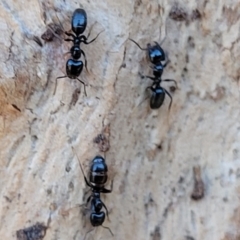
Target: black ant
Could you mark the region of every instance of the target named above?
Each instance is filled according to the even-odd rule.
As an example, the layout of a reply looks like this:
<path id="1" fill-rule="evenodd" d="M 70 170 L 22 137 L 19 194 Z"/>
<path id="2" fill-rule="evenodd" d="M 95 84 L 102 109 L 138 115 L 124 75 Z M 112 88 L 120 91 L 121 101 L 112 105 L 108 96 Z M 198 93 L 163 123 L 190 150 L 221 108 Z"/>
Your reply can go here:
<path id="1" fill-rule="evenodd" d="M 111 193 L 113 188 L 113 181 L 112 181 L 110 190 L 105 188 L 104 186 L 107 181 L 108 177 L 107 172 L 108 172 L 108 168 L 104 158 L 101 156 L 96 156 L 92 161 L 90 169 L 89 178 L 89 182 L 87 179 L 85 175 L 81 164 L 79 160 L 80 159 L 78 159 L 81 170 L 84 176 L 85 181 L 88 186 L 92 189 L 92 193 L 88 198 L 86 203 L 85 206 L 87 206 L 91 199 L 91 206 L 90 211 L 91 209 L 90 219 L 91 225 L 94 227 L 101 226 L 104 228 L 108 229 L 112 236 L 113 236 L 111 229 L 102 225 L 105 219 L 105 212 L 101 211 L 103 206 L 104 209 L 105 207 L 107 218 L 108 216 L 108 210 L 104 203 L 102 201 L 100 197 L 100 193 Z M 86 233 L 85 238 L 88 233 L 92 231 L 94 229 L 92 229 Z"/>
<path id="2" fill-rule="evenodd" d="M 128 39 L 130 40 L 136 44 L 141 50 L 147 51 L 150 62 L 153 64 L 152 70 L 153 68 L 153 73 L 154 77 L 149 76 L 145 76 L 145 77 L 150 79 L 154 82 L 151 86 L 147 87 L 147 89 L 151 89 L 152 93 L 150 100 L 150 105 L 151 109 L 156 109 L 160 108 L 163 103 L 165 98 L 165 94 L 169 95 L 170 100 L 169 109 L 170 110 L 172 103 L 172 98 L 171 94 L 164 88 L 160 86 L 162 81 L 173 82 L 177 85 L 175 80 L 169 79 L 162 80 L 161 78 L 163 73 L 164 68 L 166 67 L 169 62 L 167 58 L 167 56 L 164 51 L 161 47 L 157 42 L 153 42 L 155 43 L 155 45 L 147 44 L 147 48 L 143 48 L 135 41 L 132 39 Z M 165 61 L 165 63 L 164 64 L 161 62 Z"/>
<path id="3" fill-rule="evenodd" d="M 70 50 L 71 55 L 72 59 L 68 59 L 66 63 L 66 75 L 64 76 L 59 77 L 55 80 L 68 77 L 72 79 L 76 79 L 84 85 L 84 91 L 86 96 L 87 96 L 84 82 L 78 78 L 82 71 L 83 67 L 83 62 L 78 58 L 81 58 L 81 53 L 84 57 L 85 61 L 85 67 L 88 72 L 87 65 L 87 63 L 86 56 L 84 52 L 80 47 L 80 43 L 89 44 L 96 40 L 98 36 L 99 36 L 101 32 L 93 39 L 89 42 L 87 41 L 89 36 L 91 32 L 91 29 L 87 37 L 84 35 L 80 35 L 85 31 L 87 24 L 87 15 L 84 9 L 77 8 L 74 12 L 73 12 L 71 24 L 72 32 L 74 33 L 70 33 L 65 31 L 65 34 L 72 38 L 63 39 L 68 42 L 69 41 L 73 42 L 73 45 Z M 55 94 L 56 88 L 55 86 L 54 94 Z"/>

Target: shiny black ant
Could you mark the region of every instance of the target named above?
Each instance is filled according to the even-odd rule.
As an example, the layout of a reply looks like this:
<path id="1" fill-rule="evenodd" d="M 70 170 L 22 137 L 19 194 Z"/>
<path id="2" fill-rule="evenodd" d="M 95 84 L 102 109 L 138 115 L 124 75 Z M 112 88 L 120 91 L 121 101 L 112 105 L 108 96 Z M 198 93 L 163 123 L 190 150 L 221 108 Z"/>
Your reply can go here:
<path id="1" fill-rule="evenodd" d="M 169 79 L 162 80 L 161 78 L 163 73 L 164 68 L 166 67 L 169 62 L 167 58 L 167 56 L 164 51 L 161 47 L 157 42 L 153 42 L 155 43 L 155 45 L 147 44 L 147 48 L 142 48 L 137 42 L 132 39 L 128 39 L 130 40 L 136 44 L 141 50 L 147 51 L 148 57 L 150 61 L 153 65 L 152 70 L 153 68 L 153 73 L 154 77 L 148 76 L 143 76 L 150 79 L 154 82 L 151 86 L 147 87 L 147 89 L 151 89 L 152 93 L 150 100 L 150 105 L 151 109 L 156 109 L 160 108 L 163 103 L 165 98 L 165 94 L 169 95 L 170 100 L 169 109 L 170 110 L 172 103 L 172 97 L 171 95 L 165 88 L 161 87 L 161 82 L 164 81 L 169 82 L 173 82 L 177 85 L 175 80 Z M 165 61 L 165 63 L 164 64 L 161 62 Z"/>
<path id="2" fill-rule="evenodd" d="M 104 158 L 101 156 L 96 156 L 92 161 L 90 169 L 89 178 L 89 182 L 87 179 L 85 175 L 81 164 L 79 159 L 78 159 L 80 167 L 84 177 L 84 179 L 87 185 L 92 189 L 92 193 L 88 198 L 86 203 L 85 206 L 87 206 L 91 199 L 91 206 L 90 211 L 91 209 L 90 219 L 91 225 L 94 227 L 101 226 L 104 228 L 108 229 L 112 236 L 113 236 L 111 229 L 102 225 L 105 219 L 105 212 L 101 211 L 103 207 L 106 211 L 107 218 L 108 216 L 108 210 L 104 203 L 102 201 L 100 195 L 100 193 L 111 193 L 113 188 L 113 181 L 112 181 L 110 190 L 105 188 L 104 186 L 107 181 L 108 177 L 107 172 L 108 172 L 108 168 Z M 94 229 L 92 229 L 86 233 L 85 238 L 88 233 L 92 231 Z"/>
<path id="3" fill-rule="evenodd" d="M 81 34 L 85 31 L 87 24 L 87 15 L 84 9 L 77 8 L 74 12 L 73 12 L 71 24 L 72 32 L 74 33 L 65 32 L 66 35 L 72 38 L 69 38 L 63 39 L 68 42 L 70 41 L 73 42 L 73 46 L 71 47 L 70 52 L 72 59 L 68 59 L 66 63 L 66 75 L 64 76 L 59 77 L 55 80 L 68 77 L 72 79 L 76 79 L 84 85 L 84 91 L 86 96 L 87 96 L 84 82 L 78 78 L 82 71 L 83 67 L 83 63 L 80 59 L 81 57 L 81 53 L 84 57 L 85 61 L 85 67 L 88 72 L 87 65 L 87 61 L 86 56 L 84 52 L 81 48 L 80 43 L 89 44 L 96 40 L 98 36 L 99 36 L 101 32 L 93 39 L 89 42 L 87 41 L 89 36 L 91 32 L 91 29 L 87 37 Z M 56 88 L 55 86 L 54 94 L 55 94 Z"/>

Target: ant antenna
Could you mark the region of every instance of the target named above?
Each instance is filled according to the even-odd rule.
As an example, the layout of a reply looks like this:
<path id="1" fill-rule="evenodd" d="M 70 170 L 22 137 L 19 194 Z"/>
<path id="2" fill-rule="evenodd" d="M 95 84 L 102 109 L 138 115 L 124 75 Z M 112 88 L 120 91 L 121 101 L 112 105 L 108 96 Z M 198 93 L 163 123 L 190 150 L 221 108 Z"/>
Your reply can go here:
<path id="1" fill-rule="evenodd" d="M 167 27 L 165 22 L 165 35 L 163 39 L 160 43 L 160 47 L 162 45 L 165 40 L 167 36 Z M 160 35 L 161 33 L 161 28 L 160 30 Z"/>
<path id="2" fill-rule="evenodd" d="M 130 38 L 129 39 L 129 40 L 135 43 L 140 49 L 144 51 L 149 49 L 145 48 L 147 49 L 145 49 L 140 46 L 137 42 Z"/>
<path id="3" fill-rule="evenodd" d="M 87 36 L 87 40 L 88 39 L 90 35 L 93 28 L 93 26 L 98 22 L 95 21 L 91 26 L 89 30 L 89 32 Z"/>
<path id="4" fill-rule="evenodd" d="M 73 147 L 72 148 L 73 153 L 77 156 L 77 157 L 79 164 L 80 167 L 83 175 L 84 175 L 85 180 L 86 178 L 86 177 L 83 170 L 80 160 L 78 157 L 78 156 L 75 151 Z"/>

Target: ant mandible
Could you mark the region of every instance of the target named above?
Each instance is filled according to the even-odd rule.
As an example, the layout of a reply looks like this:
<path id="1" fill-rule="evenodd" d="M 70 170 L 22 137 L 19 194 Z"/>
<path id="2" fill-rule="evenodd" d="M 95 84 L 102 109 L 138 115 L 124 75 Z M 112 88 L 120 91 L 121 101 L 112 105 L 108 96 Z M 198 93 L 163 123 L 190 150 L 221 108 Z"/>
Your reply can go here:
<path id="1" fill-rule="evenodd" d="M 81 164 L 79 159 L 78 159 L 80 167 L 84 177 L 84 179 L 87 185 L 92 189 L 92 193 L 88 198 L 86 203 L 86 207 L 90 201 L 91 199 L 91 206 L 90 211 L 91 209 L 90 219 L 91 225 L 94 227 L 101 226 L 104 228 L 108 229 L 112 236 L 113 236 L 113 234 L 111 230 L 107 227 L 102 225 L 105 219 L 105 212 L 101 211 L 103 206 L 106 211 L 107 218 L 108 216 L 108 210 L 106 206 L 102 201 L 100 195 L 100 193 L 111 193 L 113 188 L 113 180 L 111 183 L 111 189 L 106 189 L 104 186 L 107 181 L 108 177 L 107 172 L 108 172 L 108 168 L 104 158 L 101 156 L 96 156 L 92 161 L 90 168 L 89 178 L 89 182 L 87 179 L 85 175 Z M 85 238 L 88 233 L 92 231 L 94 229 L 92 229 L 86 233 Z"/>
<path id="2" fill-rule="evenodd" d="M 170 110 L 172 103 L 172 98 L 171 94 L 164 88 L 160 86 L 162 81 L 170 82 L 174 82 L 176 86 L 177 85 L 175 80 L 171 79 L 168 79 L 162 80 L 162 76 L 164 68 L 166 67 L 169 62 L 167 58 L 167 56 L 164 51 L 161 47 L 157 42 L 153 42 L 155 43 L 155 45 L 151 45 L 150 43 L 147 44 L 147 48 L 142 48 L 137 42 L 132 39 L 128 39 L 133 42 L 142 50 L 147 51 L 148 57 L 150 61 L 153 65 L 152 70 L 153 68 L 153 73 L 154 77 L 150 76 L 143 76 L 150 79 L 153 81 L 153 82 L 151 86 L 147 87 L 147 89 L 151 89 L 152 93 L 150 100 L 150 108 L 152 109 L 156 109 L 160 108 L 163 103 L 165 98 L 165 94 L 169 95 L 170 100 L 169 109 Z M 165 63 L 164 64 L 161 62 L 165 61 Z"/>
<path id="3" fill-rule="evenodd" d="M 66 65 L 66 75 L 57 78 L 56 81 L 61 78 L 65 78 L 67 77 L 71 79 L 76 79 L 84 85 L 84 90 L 86 97 L 87 95 L 85 85 L 83 81 L 78 78 L 82 71 L 83 67 L 83 63 L 80 59 L 81 57 L 81 53 L 84 57 L 85 61 L 85 67 L 88 72 L 87 65 L 87 61 L 86 56 L 84 52 L 81 48 L 80 45 L 81 43 L 88 44 L 94 42 L 101 33 L 102 32 L 98 33 L 98 34 L 95 38 L 88 42 L 88 38 L 91 32 L 91 30 L 90 30 L 88 35 L 86 36 L 81 34 L 85 31 L 87 24 L 87 15 L 84 9 L 77 8 L 74 12 L 73 12 L 71 24 L 72 32 L 74 33 L 65 32 L 66 35 L 72 38 L 69 38 L 63 39 L 68 42 L 70 41 L 73 42 L 73 46 L 71 47 L 70 52 L 72 59 L 71 58 L 67 60 Z M 56 90 L 56 86 L 55 85 L 54 95 Z"/>

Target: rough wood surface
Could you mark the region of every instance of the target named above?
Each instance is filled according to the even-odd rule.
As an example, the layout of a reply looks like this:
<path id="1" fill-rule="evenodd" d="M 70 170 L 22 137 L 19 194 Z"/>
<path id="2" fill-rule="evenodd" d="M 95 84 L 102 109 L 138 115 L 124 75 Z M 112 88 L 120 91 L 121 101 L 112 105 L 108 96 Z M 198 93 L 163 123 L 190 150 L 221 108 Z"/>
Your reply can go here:
<path id="1" fill-rule="evenodd" d="M 240 185 L 240 116 L 239 111 L 240 5 L 238 0 L 228 1 L 147 1 L 85 1 L 68 3 L 63 1 L 26 1 L 0 0 L 0 170 L 0 239 L 17 239 L 17 232 L 40 223 L 48 227 L 44 240 L 82 239 L 91 228 L 88 218 L 78 206 L 86 200 L 87 188 L 76 158 L 72 151 L 73 146 L 87 172 L 90 161 L 97 154 L 105 155 L 109 170 L 109 179 L 114 179 L 114 192 L 101 196 L 110 213 L 110 221 L 106 219 L 104 225 L 112 230 L 114 237 L 106 230 L 100 227 L 87 235 L 86 239 L 189 240 L 238 240 L 240 236 L 240 205 L 239 201 Z M 66 31 L 71 29 L 70 21 L 73 11 L 79 7 L 84 8 L 89 16 L 86 36 L 93 24 L 91 38 L 104 31 L 93 44 L 83 46 L 88 62 L 89 74 L 84 68 L 80 78 L 88 83 L 87 91 L 88 97 L 84 96 L 83 88 L 77 80 L 60 79 L 54 96 L 55 78 L 65 74 L 65 63 L 69 56 L 65 54 L 72 45 L 54 37 L 52 42 L 43 42 L 42 48 L 36 41 L 47 29 L 47 25 L 60 21 Z M 162 46 L 167 52 L 171 62 L 164 71 L 163 77 L 177 80 L 178 89 L 172 91 L 173 103 L 170 113 L 168 111 L 169 98 L 165 99 L 164 105 L 158 110 L 150 110 L 145 88 L 151 84 L 150 80 L 142 79 L 141 75 L 151 75 L 151 69 L 145 53 L 128 40 L 129 36 L 143 46 L 150 42 L 164 40 Z M 169 92 L 172 84 L 162 84 Z"/>

